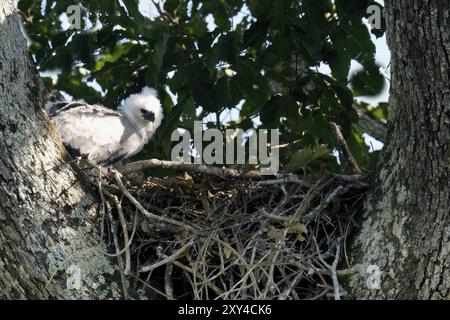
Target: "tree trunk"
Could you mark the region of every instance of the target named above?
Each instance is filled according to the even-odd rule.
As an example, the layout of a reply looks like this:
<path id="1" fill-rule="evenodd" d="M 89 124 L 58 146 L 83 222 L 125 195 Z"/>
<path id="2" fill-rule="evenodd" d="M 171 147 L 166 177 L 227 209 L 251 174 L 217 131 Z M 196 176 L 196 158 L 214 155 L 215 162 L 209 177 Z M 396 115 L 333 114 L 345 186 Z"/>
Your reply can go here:
<path id="1" fill-rule="evenodd" d="M 389 132 L 362 227 L 352 246 L 352 261 L 359 263 L 361 274 L 353 276 L 348 284 L 353 298 L 450 298 L 450 184 L 449 175 L 450 153 L 450 33 L 449 29 L 450 3 L 446 0 L 386 0 L 386 13 L 389 45 L 392 52 L 392 70 Z M 101 218 L 94 198 L 65 161 L 66 154 L 46 116 L 40 107 L 39 88 L 18 18 L 13 12 L 13 0 L 0 1 L 0 298 L 52 298 L 59 299 L 120 297 L 119 285 L 113 280 L 117 273 L 116 265 L 105 256 L 100 237 Z M 377 289 L 376 273 L 369 272 L 381 270 L 381 289 Z"/>
<path id="2" fill-rule="evenodd" d="M 360 264 L 360 275 L 353 277 L 350 282 L 351 297 L 362 298 L 450 299 L 450 183 L 449 174 L 450 152 L 449 146 L 450 134 L 450 2 L 446 0 L 413 1 L 409 0 L 388 0 L 386 4 L 388 43 L 392 53 L 389 122 L 387 142 L 379 163 L 374 187 L 366 214 L 362 222 L 362 227 L 353 244 L 353 261 Z M 376 281 L 378 268 L 381 272 L 379 290 Z"/>
<path id="3" fill-rule="evenodd" d="M 118 286 L 107 282 L 116 269 L 115 265 L 102 253 L 106 250 L 100 244 L 100 232 L 101 222 L 94 197 L 79 182 L 70 166 L 63 161 L 66 154 L 56 134 L 45 113 L 40 107 L 40 91 L 33 65 L 29 55 L 25 39 L 20 29 L 20 22 L 14 11 L 12 0 L 0 1 L 0 298 L 32 298 L 36 299 L 91 298 L 113 297 L 118 295 Z"/>

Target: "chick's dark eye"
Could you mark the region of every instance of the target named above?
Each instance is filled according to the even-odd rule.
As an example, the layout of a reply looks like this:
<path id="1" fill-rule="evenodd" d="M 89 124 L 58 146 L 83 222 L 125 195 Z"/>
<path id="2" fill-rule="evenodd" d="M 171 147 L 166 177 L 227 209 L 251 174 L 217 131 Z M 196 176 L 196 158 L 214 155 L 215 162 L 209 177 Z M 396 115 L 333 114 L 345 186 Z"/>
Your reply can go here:
<path id="1" fill-rule="evenodd" d="M 144 119 L 145 119 L 152 122 L 155 120 L 155 116 L 153 112 L 143 109 L 140 109 L 141 112 Z"/>

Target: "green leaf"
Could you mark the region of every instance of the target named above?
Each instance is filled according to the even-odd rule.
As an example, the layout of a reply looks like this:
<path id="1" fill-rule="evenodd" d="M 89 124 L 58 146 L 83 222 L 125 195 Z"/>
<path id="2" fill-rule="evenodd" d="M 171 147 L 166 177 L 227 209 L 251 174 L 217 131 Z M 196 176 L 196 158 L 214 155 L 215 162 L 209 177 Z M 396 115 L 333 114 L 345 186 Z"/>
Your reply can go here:
<path id="1" fill-rule="evenodd" d="M 255 46 L 262 43 L 266 40 L 268 29 L 267 31 L 268 26 L 267 22 L 259 19 L 253 24 L 252 24 L 250 28 L 244 32 L 244 40 L 243 40 L 245 45 L 250 47 Z"/>
<path id="2" fill-rule="evenodd" d="M 277 96 L 272 97 L 265 105 L 261 111 L 260 115 L 260 119 L 261 121 L 265 126 L 278 127 L 279 123 L 280 116 L 283 108 L 283 104 L 281 103 L 285 100 L 282 97 L 277 95 Z"/>
<path id="3" fill-rule="evenodd" d="M 225 76 L 220 78 L 217 82 L 216 87 L 217 96 L 220 107 L 231 108 L 237 105 L 237 104 L 240 100 L 240 98 L 232 88 L 230 84 L 231 81 L 229 77 Z"/>
<path id="4" fill-rule="evenodd" d="M 207 83 L 200 80 L 192 83 L 191 87 L 193 95 L 198 104 L 203 107 L 206 111 L 211 112 L 218 112 L 221 106 L 218 103 L 214 87 L 211 83 Z"/>
<path id="5" fill-rule="evenodd" d="M 369 161 L 369 154 L 368 152 L 369 148 L 366 144 L 360 132 L 353 128 L 351 128 L 350 134 L 346 135 L 345 138 L 351 152 L 360 168 L 363 169 L 367 169 Z"/>
<path id="6" fill-rule="evenodd" d="M 389 104 L 385 102 L 380 102 L 377 107 L 371 111 L 371 114 L 376 118 L 384 123 L 386 123 L 388 118 L 388 108 Z"/>
<path id="7" fill-rule="evenodd" d="M 273 1 L 269 0 L 248 0 L 247 4 L 253 16 L 260 18 L 260 16 L 266 15 L 269 10 L 271 6 Z"/>
<path id="8" fill-rule="evenodd" d="M 158 81 L 163 64 L 165 53 L 166 55 L 167 45 L 171 35 L 165 33 L 159 41 L 155 45 L 154 53 L 151 57 L 150 62 L 150 66 L 151 66 L 147 72 L 146 77 L 146 82 L 155 87 L 158 83 Z"/>
<path id="9" fill-rule="evenodd" d="M 182 114 L 183 122 L 183 126 L 187 129 L 192 131 L 194 128 L 194 122 L 196 119 L 196 108 L 194 100 L 192 96 L 190 96 L 185 99 L 184 98 L 181 104 L 183 112 Z"/>
<path id="10" fill-rule="evenodd" d="M 331 5 L 330 1 L 326 0 L 302 0 L 302 6 L 305 18 L 305 23 L 301 25 L 317 40 L 323 37 L 323 36 L 327 31 L 328 27 L 328 23 L 324 15 L 331 10 Z"/>
<path id="11" fill-rule="evenodd" d="M 125 55 L 129 52 L 133 45 L 130 43 L 126 43 L 117 46 L 110 52 L 106 53 L 103 57 L 98 60 L 95 65 L 95 69 L 92 71 L 97 71 L 101 70 L 104 66 L 106 62 L 113 63 Z"/>
<path id="12" fill-rule="evenodd" d="M 122 0 L 126 7 L 129 15 L 132 18 L 136 19 L 140 21 L 144 20 L 146 17 L 143 16 L 139 10 L 138 5 L 139 7 L 139 1 L 137 0 Z"/>
<path id="13" fill-rule="evenodd" d="M 373 63 L 375 52 L 375 45 L 371 40 L 369 32 L 366 25 L 360 21 L 358 22 L 352 22 L 347 25 L 343 24 L 339 25 L 334 35 L 334 41 L 333 43 L 339 52 L 347 52 L 353 60 L 355 59 L 365 66 Z"/>
<path id="14" fill-rule="evenodd" d="M 269 98 L 271 94 L 267 81 L 267 78 L 263 77 L 255 68 L 250 61 L 246 61 L 242 59 L 232 68 L 238 73 L 231 79 L 231 85 L 233 89 L 237 92 L 241 92 L 242 96 L 250 103 L 254 104 L 255 107 L 261 109 L 265 105 Z"/>
<path id="15" fill-rule="evenodd" d="M 342 41 L 340 41 L 334 34 L 330 36 L 334 46 L 325 46 L 322 51 L 322 55 L 325 61 L 327 61 L 329 65 L 333 75 L 337 80 L 342 81 L 346 81 L 348 76 L 351 64 L 351 56 L 347 48 Z"/>
<path id="16" fill-rule="evenodd" d="M 294 172 L 305 167 L 312 162 L 324 156 L 329 154 L 329 150 L 327 145 L 322 144 L 315 147 L 307 147 L 303 149 L 297 151 L 291 156 L 290 160 L 285 169 L 289 172 Z"/>
<path id="17" fill-rule="evenodd" d="M 351 84 L 353 91 L 354 96 L 375 96 L 381 93 L 384 87 L 385 83 L 385 77 L 381 74 L 378 66 L 373 66 L 357 72 L 351 79 Z"/>
<path id="18" fill-rule="evenodd" d="M 366 14 L 366 10 L 369 5 L 370 0 L 335 0 L 335 5 L 338 16 L 341 20 L 359 21 L 361 17 Z"/>
<path id="19" fill-rule="evenodd" d="M 199 39 L 203 37 L 206 33 L 208 31 L 207 26 L 205 20 L 198 16 L 195 16 L 186 23 L 183 27 L 183 31 L 187 36 L 192 37 L 196 39 Z"/>

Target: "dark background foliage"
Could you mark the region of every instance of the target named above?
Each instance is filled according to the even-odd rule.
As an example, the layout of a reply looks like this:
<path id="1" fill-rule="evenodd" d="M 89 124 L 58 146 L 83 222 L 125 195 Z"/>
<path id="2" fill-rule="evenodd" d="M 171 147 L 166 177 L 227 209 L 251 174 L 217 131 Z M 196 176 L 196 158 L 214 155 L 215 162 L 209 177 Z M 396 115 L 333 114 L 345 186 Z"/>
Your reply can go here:
<path id="1" fill-rule="evenodd" d="M 372 169 L 377 153 L 370 153 L 359 131 L 353 125 L 359 120 L 353 105 L 355 96 L 376 95 L 382 90 L 385 80 L 375 62 L 375 47 L 370 37 L 370 31 L 363 22 L 367 7 L 375 3 L 369 0 L 226 0 L 166 0 L 157 5 L 160 14 L 152 20 L 140 12 L 138 0 L 108 0 L 86 1 L 66 0 L 53 1 L 19 0 L 19 7 L 30 41 L 30 47 L 45 85 L 66 92 L 74 98 L 117 108 L 122 99 L 146 85 L 157 88 L 165 113 L 165 119 L 155 137 L 138 157 L 168 159 L 170 155 L 170 135 L 175 128 L 193 129 L 193 120 L 207 121 L 209 127 L 226 128 L 280 128 L 281 160 L 284 170 L 296 171 L 308 164 L 325 166 L 331 170 L 344 170 L 331 154 L 337 143 L 328 124 L 333 121 L 339 124 L 355 158 L 363 169 Z M 64 23 L 67 7 L 74 4 L 82 5 L 82 30 L 68 29 Z M 349 80 L 350 62 L 355 59 L 364 67 Z M 386 119 L 387 104 L 383 104 L 371 111 L 380 119 Z M 218 121 L 220 114 L 233 109 L 239 116 L 227 121 Z M 317 71 L 321 63 L 327 64 L 332 71 L 331 76 Z M 57 82 L 43 75 L 50 73 L 57 77 Z M 377 37 L 381 36 L 385 30 L 373 30 Z M 214 28 L 208 28 L 208 20 L 214 22 Z M 177 98 L 172 99 L 169 91 Z M 94 79 L 98 85 L 92 86 Z"/>

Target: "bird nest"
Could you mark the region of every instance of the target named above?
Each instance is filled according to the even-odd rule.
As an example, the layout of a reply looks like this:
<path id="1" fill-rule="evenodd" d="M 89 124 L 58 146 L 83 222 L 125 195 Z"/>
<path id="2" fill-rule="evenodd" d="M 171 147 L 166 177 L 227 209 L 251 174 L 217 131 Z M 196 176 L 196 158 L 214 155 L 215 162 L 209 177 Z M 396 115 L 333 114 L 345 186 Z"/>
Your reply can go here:
<path id="1" fill-rule="evenodd" d="M 346 294 L 339 283 L 353 272 L 346 255 L 346 241 L 354 225 L 354 217 L 361 211 L 367 185 L 361 181 L 361 176 L 354 177 L 330 175 L 324 176 L 298 176 L 290 175 L 275 179 L 256 179 L 241 177 L 222 177 L 197 173 L 163 179 L 149 178 L 139 186 L 124 185 L 120 176 L 115 176 L 115 186 L 103 187 L 104 202 L 108 219 L 106 234 L 122 272 L 122 283 L 126 297 L 135 299 L 144 297 L 156 299 L 316 299 L 339 298 Z"/>

